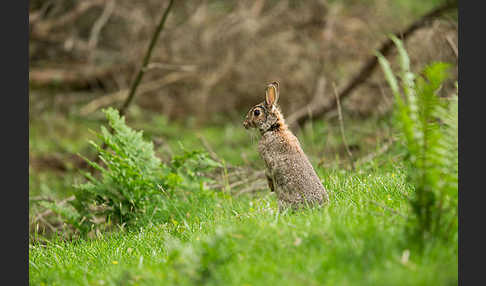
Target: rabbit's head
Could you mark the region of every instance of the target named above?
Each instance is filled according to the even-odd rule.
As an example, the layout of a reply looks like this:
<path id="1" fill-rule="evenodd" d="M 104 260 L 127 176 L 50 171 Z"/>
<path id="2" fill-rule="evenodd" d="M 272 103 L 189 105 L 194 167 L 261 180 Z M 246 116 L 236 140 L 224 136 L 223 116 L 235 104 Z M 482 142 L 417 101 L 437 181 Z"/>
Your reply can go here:
<path id="1" fill-rule="evenodd" d="M 244 127 L 247 129 L 252 128 L 256 128 L 263 133 L 275 127 L 279 127 L 280 121 L 283 121 L 282 117 L 279 110 L 278 111 L 277 103 L 279 95 L 279 85 L 276 81 L 269 84 L 266 89 L 266 93 L 264 101 L 254 106 L 249 110 L 243 123 Z"/>

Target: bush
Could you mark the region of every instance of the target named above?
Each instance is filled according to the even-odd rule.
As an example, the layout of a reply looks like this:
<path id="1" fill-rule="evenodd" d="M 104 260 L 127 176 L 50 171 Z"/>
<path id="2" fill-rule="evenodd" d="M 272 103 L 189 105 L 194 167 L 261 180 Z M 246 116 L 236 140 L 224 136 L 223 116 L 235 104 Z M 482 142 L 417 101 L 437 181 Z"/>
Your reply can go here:
<path id="1" fill-rule="evenodd" d="M 451 98 L 441 98 L 436 95 L 447 75 L 448 64 L 439 62 L 426 66 L 421 76 L 410 72 L 409 58 L 400 40 L 394 37 L 393 40 L 398 48 L 400 61 L 400 84 L 393 73 L 387 60 L 382 55 L 377 54 L 379 61 L 395 97 L 397 109 L 396 111 L 397 121 L 407 149 L 407 160 L 411 167 L 408 176 L 408 180 L 415 188 L 415 192 L 410 201 L 413 212 L 411 219 L 412 232 L 421 242 L 436 237 L 448 239 L 457 232 L 458 172 L 458 110 L 457 93 Z"/>
<path id="2" fill-rule="evenodd" d="M 111 108 L 104 111 L 112 131 L 103 126 L 97 135 L 105 146 L 90 141 L 91 146 L 98 152 L 100 163 L 95 162 L 83 157 L 98 174 L 83 172 L 87 182 L 76 186 L 75 199 L 70 202 L 71 208 L 61 207 L 51 204 L 50 208 L 60 214 L 66 222 L 82 233 L 86 233 L 96 228 L 112 226 L 137 226 L 146 224 L 150 222 L 164 222 L 177 215 L 179 198 L 185 195 L 183 191 L 204 191 L 202 182 L 209 179 L 202 174 L 220 165 L 216 162 L 211 160 L 207 154 L 201 151 L 190 151 L 183 149 L 183 154 L 175 156 L 169 164 L 164 164 L 155 154 L 152 142 L 145 142 L 142 131 L 135 131 L 126 125 L 124 117 L 120 117 L 117 110 Z"/>

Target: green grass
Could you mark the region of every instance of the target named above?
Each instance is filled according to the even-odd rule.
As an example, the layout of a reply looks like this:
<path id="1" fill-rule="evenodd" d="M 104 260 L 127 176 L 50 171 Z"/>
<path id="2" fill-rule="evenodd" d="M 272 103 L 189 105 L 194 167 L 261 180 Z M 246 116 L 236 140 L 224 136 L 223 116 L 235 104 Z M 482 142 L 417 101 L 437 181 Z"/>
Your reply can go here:
<path id="1" fill-rule="evenodd" d="M 405 183 L 404 174 L 399 167 L 390 172 L 378 170 L 362 172 L 319 170 L 325 186 L 330 192 L 331 204 L 326 207 L 293 213 L 278 214 L 275 196 L 268 193 L 260 195 L 233 198 L 222 193 L 214 193 L 215 204 L 210 208 L 199 208 L 200 213 L 187 215 L 186 226 L 181 222 L 156 225 L 135 231 L 101 235 L 94 239 L 67 242 L 54 239 L 46 245 L 34 244 L 29 248 L 30 281 L 32 285 L 178 285 L 204 284 L 213 285 L 384 285 L 448 285 L 457 284 L 457 238 L 446 245 L 432 244 L 422 252 L 407 243 L 404 231 L 406 219 L 386 209 L 381 205 L 403 214 L 408 214 L 408 203 L 405 197 L 412 189 Z M 406 261 L 406 252 L 411 253 Z"/>

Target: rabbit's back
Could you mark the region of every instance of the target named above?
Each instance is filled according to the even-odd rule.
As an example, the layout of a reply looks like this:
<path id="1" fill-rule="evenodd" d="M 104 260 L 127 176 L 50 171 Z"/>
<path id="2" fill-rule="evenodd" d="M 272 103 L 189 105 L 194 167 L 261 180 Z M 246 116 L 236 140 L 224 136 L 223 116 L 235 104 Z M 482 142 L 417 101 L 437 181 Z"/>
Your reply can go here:
<path id="1" fill-rule="evenodd" d="M 312 204 L 316 203 L 319 204 L 328 201 L 328 195 L 307 157 L 304 153 L 296 137 L 288 130 L 279 130 L 265 133 L 259 143 L 259 151 L 266 164 L 267 169 L 269 174 L 272 178 L 274 183 L 279 201 L 285 204 L 289 204 L 294 207 L 301 204 L 307 203 Z"/>

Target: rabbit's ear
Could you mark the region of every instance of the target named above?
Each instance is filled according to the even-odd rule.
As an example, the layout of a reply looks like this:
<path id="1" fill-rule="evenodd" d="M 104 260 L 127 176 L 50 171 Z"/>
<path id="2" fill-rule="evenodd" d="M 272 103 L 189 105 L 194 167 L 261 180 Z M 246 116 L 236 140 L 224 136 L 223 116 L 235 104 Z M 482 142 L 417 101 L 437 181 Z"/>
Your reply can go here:
<path id="1" fill-rule="evenodd" d="M 266 93 L 265 102 L 267 106 L 272 106 L 276 104 L 278 100 L 279 94 L 279 85 L 276 81 L 271 83 L 267 86 Z"/>

